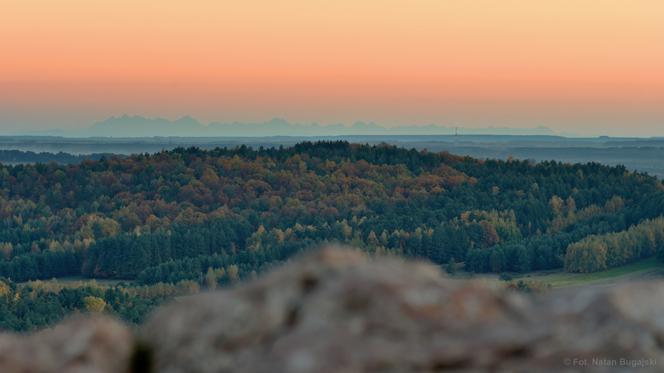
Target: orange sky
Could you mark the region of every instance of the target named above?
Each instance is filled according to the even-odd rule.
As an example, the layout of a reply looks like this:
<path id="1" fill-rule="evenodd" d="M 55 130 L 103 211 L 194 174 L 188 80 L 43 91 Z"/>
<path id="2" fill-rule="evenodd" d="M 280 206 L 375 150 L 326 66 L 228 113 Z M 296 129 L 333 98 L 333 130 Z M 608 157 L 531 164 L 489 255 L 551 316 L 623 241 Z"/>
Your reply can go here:
<path id="1" fill-rule="evenodd" d="M 294 121 L 343 122 L 365 120 L 388 124 L 429 123 L 475 127 L 497 126 L 528 127 L 543 125 L 562 131 L 617 134 L 664 135 L 664 0 L 409 0 L 335 0 L 149 1 L 121 0 L 101 2 L 85 0 L 0 0 L 0 130 L 82 127 L 109 116 L 124 113 L 175 118 L 187 114 L 209 121 L 261 121 L 277 116 Z"/>

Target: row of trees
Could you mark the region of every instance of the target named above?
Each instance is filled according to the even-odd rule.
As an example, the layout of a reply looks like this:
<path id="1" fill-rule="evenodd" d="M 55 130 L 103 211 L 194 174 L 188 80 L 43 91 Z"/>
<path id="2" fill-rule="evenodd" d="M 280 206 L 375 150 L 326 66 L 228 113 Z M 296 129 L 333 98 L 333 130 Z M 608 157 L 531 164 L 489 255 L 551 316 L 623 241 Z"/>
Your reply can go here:
<path id="1" fill-rule="evenodd" d="M 0 279 L 0 330 L 28 331 L 45 327 L 57 322 L 72 313 L 96 313 L 103 312 L 123 319 L 131 323 L 140 323 L 159 304 L 165 300 L 176 296 L 194 293 L 198 290 L 198 285 L 184 282 L 173 285 L 160 284 L 152 286 L 127 287 L 123 285 L 103 286 L 89 282 L 69 283 L 65 284 L 53 281 L 36 281 L 22 284 L 18 284 L 6 279 Z"/>
<path id="2" fill-rule="evenodd" d="M 97 154 L 75 155 L 61 152 L 53 153 L 42 152 L 38 153 L 30 151 L 0 149 L 0 162 L 8 164 L 35 163 L 47 163 L 54 162 L 62 164 L 73 164 L 78 163 L 84 160 L 98 160 L 109 154 Z"/>
<path id="3" fill-rule="evenodd" d="M 664 258 L 664 235 L 664 217 L 651 220 L 647 220 L 624 231 L 599 235 L 592 235 L 572 244 L 567 248 L 565 256 L 565 269 L 570 272 L 595 272 L 622 265 L 641 259 L 651 257 L 658 253 Z"/>
<path id="4" fill-rule="evenodd" d="M 639 218 L 631 218 L 635 213 L 635 206 L 626 207 L 622 198 L 618 197 L 613 197 L 606 202 L 604 206 L 591 205 L 581 210 L 566 208 L 553 208 L 558 212 L 554 214 L 550 228 L 544 233 L 530 236 L 518 241 L 504 241 L 488 249 L 476 248 L 469 251 L 466 262 L 466 269 L 473 272 L 518 272 L 522 273 L 537 270 L 549 270 L 564 267 L 564 259 L 570 245 L 592 235 L 601 235 L 611 232 L 626 230 L 631 222 Z M 573 199 L 569 198 L 564 203 L 559 197 L 554 196 L 551 201 L 551 206 L 574 206 Z M 565 223 L 561 223 L 561 216 L 565 216 Z"/>

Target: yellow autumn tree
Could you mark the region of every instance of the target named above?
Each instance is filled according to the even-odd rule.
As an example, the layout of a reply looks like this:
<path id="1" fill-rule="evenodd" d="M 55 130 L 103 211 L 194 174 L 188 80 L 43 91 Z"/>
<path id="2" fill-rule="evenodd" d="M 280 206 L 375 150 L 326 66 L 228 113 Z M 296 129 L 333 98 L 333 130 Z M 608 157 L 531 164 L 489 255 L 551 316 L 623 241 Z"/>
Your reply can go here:
<path id="1" fill-rule="evenodd" d="M 100 313 L 104 311 L 107 305 L 105 301 L 101 298 L 93 296 L 88 296 L 83 299 L 86 311 L 93 313 Z"/>

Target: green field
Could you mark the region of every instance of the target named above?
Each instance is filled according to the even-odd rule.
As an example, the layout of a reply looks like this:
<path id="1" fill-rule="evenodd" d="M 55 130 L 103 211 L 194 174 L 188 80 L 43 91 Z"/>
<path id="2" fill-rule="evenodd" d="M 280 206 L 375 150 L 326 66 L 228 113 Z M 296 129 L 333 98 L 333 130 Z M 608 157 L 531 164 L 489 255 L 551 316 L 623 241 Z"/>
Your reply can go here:
<path id="1" fill-rule="evenodd" d="M 525 274 L 520 274 L 510 273 L 511 281 L 504 281 L 500 280 L 498 275 L 494 274 L 474 274 L 462 271 L 452 277 L 455 279 L 462 280 L 471 279 L 493 283 L 500 283 L 505 284 L 509 282 L 518 282 L 519 280 L 536 282 L 552 288 L 562 288 L 582 286 L 606 286 L 623 282 L 634 281 L 660 279 L 664 280 L 664 264 L 655 258 L 650 258 L 623 266 L 599 272 L 589 273 L 570 273 L 562 271 L 546 271 L 532 272 Z"/>
<path id="2" fill-rule="evenodd" d="M 599 272 L 579 274 L 580 273 L 554 272 L 538 272 L 520 276 L 515 276 L 513 280 L 535 280 L 546 284 L 550 284 L 552 288 L 557 288 L 590 285 L 606 285 L 626 281 L 646 280 L 659 278 L 664 280 L 664 263 L 659 262 L 656 258 L 650 258 L 623 266 Z"/>

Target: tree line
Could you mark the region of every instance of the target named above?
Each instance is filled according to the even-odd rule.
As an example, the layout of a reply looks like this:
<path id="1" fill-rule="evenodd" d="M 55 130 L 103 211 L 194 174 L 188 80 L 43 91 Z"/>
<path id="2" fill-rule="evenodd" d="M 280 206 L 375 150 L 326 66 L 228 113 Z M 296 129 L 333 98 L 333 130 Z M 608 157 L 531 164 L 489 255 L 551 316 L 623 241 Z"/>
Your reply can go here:
<path id="1" fill-rule="evenodd" d="M 664 260 L 664 217 L 644 221 L 625 230 L 601 235 L 590 235 L 577 242 L 570 244 L 566 251 L 565 258 L 565 269 L 570 272 L 595 272 L 622 265 L 641 259 L 656 256 Z"/>
<path id="2" fill-rule="evenodd" d="M 130 323 L 137 324 L 143 321 L 155 307 L 168 299 L 178 296 L 195 293 L 200 289 L 197 284 L 189 282 L 181 282 L 173 285 L 161 284 L 150 286 L 128 286 L 120 284 L 111 286 L 106 286 L 89 282 L 72 282 L 64 283 L 53 281 L 35 281 L 19 284 L 6 279 L 0 279 L 0 330 L 29 331 L 46 327 L 55 323 L 73 313 L 106 313 L 122 319 Z"/>

